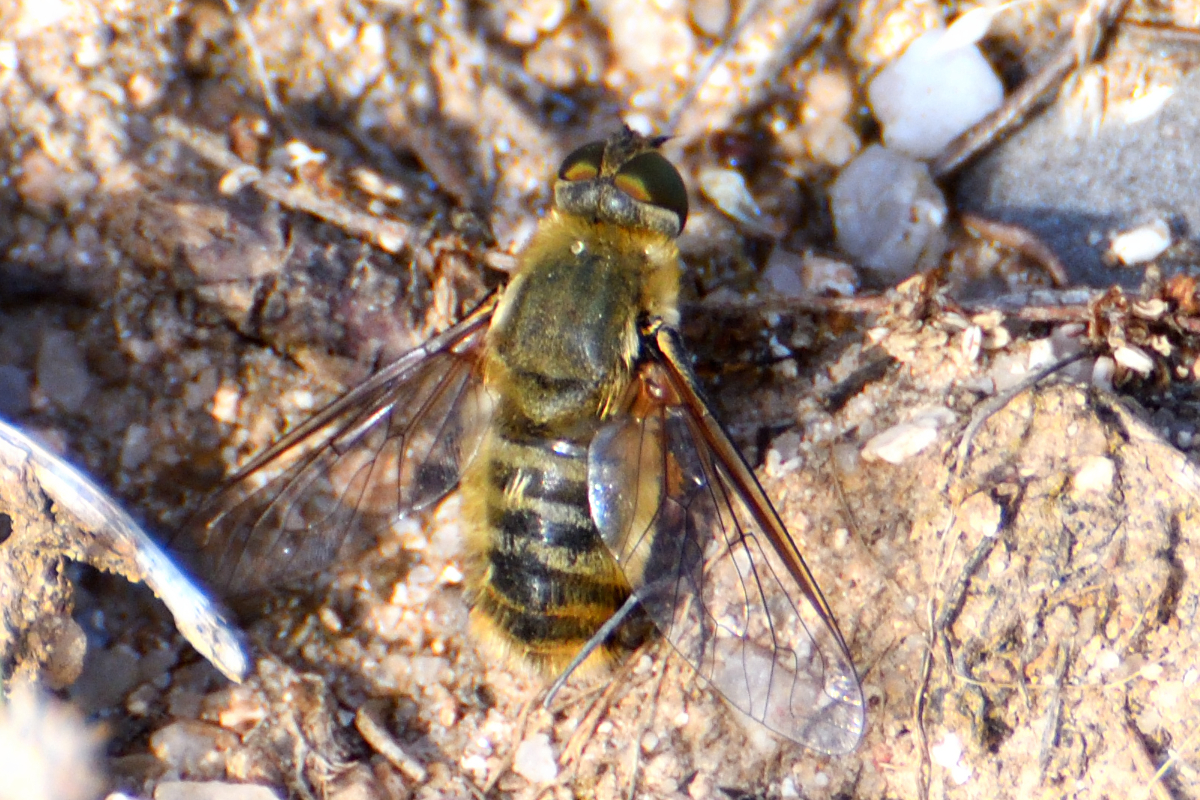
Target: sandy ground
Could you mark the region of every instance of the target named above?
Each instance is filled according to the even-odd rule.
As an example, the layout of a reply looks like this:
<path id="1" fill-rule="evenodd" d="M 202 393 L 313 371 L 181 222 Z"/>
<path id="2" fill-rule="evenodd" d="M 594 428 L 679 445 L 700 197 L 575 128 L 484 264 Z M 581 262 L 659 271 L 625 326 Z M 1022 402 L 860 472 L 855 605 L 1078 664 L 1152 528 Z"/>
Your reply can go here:
<path id="1" fill-rule="evenodd" d="M 1041 316 L 953 299 L 1046 289 L 1045 272 L 1006 248 L 954 234 L 945 273 L 919 278 L 856 310 L 772 294 L 761 275 L 773 268 L 806 280 L 831 268 L 803 255 L 833 253 L 823 189 L 847 156 L 877 135 L 862 109 L 862 80 L 946 9 L 929 4 L 762 4 L 700 86 L 695 80 L 742 8 L 721 1 L 575 4 L 562 0 L 482 4 L 292 0 L 229 12 L 217 3 L 29 1 L 0 6 L 0 137 L 9 155 L 0 192 L 0 411 L 92 475 L 165 541 L 223 478 L 316 409 L 460 316 L 495 285 L 549 202 L 548 179 L 570 148 L 607 135 L 621 120 L 677 134 L 666 148 L 692 189 L 692 214 L 680 243 L 688 264 L 684 332 L 718 414 L 754 466 L 817 577 L 848 640 L 868 699 L 868 730 L 855 754 L 833 759 L 808 752 L 741 720 L 660 642 L 633 655 L 610 675 L 571 683 L 548 712 L 538 705 L 539 681 L 480 659 L 465 626 L 457 497 L 305 587 L 238 604 L 257 661 L 244 684 L 233 685 L 193 652 L 150 591 L 94 568 L 120 570 L 120 558 L 88 546 L 96 532 L 47 501 L 35 476 L 6 467 L 0 489 L 0 652 L 9 695 L 0 723 L 0 798 L 183 797 L 731 797 L 810 798 L 1191 797 L 1200 794 L 1196 645 L 1200 542 L 1196 440 L 1197 300 L 1186 257 L 1144 280 L 1139 302 L 1116 293 Z M 999 21 L 988 46 L 1011 86 L 1030 72 L 1074 19 L 1073 5 L 1032 3 Z M 763 213 L 754 231 L 726 217 L 699 187 L 706 170 L 738 171 Z M 1001 405 L 960 449 L 968 424 L 992 400 L 1053 359 L 1093 349 L 1056 377 Z M 1129 11 L 1186 26 L 1190 6 Z"/>

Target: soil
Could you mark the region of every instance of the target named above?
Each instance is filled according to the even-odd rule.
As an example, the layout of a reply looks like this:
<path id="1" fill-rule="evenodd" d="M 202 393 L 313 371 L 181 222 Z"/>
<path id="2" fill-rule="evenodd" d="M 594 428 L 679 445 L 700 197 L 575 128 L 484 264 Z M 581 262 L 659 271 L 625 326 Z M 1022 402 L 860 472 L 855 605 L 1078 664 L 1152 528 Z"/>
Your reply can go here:
<path id="1" fill-rule="evenodd" d="M 239 600 L 235 608 L 255 660 L 247 678 L 235 685 L 195 652 L 104 527 L 64 506 L 11 448 L 0 447 L 0 655 L 9 702 L 0 709 L 0 774 L 71 776 L 70 786 L 13 780 L 0 798 L 179 797 L 621 797 L 918 798 L 1196 796 L 1200 675 L 1196 663 L 1200 505 L 1197 304 L 1187 247 L 1109 293 L 1059 286 L 1017 249 L 953 234 L 942 269 L 844 301 L 771 291 L 765 272 L 856 274 L 836 256 L 824 193 L 845 155 L 878 137 L 864 107 L 863 80 L 946 9 L 930 3 L 527 2 L 292 0 L 235 9 L 211 2 L 28 0 L 0 6 L 0 139 L 9 158 L 0 191 L 0 413 L 91 476 L 164 544 L 228 475 L 328 402 L 459 318 L 496 286 L 550 201 L 550 180 L 566 152 L 628 123 L 676 135 L 665 147 L 691 189 L 683 333 L 715 411 L 752 465 L 814 573 L 849 644 L 868 701 L 866 734 L 854 754 L 832 757 L 809 752 L 736 715 L 665 643 L 656 640 L 601 675 L 573 680 L 546 711 L 541 680 L 481 658 L 468 631 L 457 496 L 393 529 L 377 546 L 295 587 Z M 1036 69 L 1078 10 L 1067 3 L 1027 3 L 1000 18 L 985 44 L 1011 87 Z M 700 191 L 706 169 L 741 174 L 762 215 L 753 226 L 724 215 L 725 198 Z M 1126 14 L 1187 29 L 1188 5 L 1128 8 Z M 1032 386 L 1021 381 L 1063 356 L 1078 359 Z"/>

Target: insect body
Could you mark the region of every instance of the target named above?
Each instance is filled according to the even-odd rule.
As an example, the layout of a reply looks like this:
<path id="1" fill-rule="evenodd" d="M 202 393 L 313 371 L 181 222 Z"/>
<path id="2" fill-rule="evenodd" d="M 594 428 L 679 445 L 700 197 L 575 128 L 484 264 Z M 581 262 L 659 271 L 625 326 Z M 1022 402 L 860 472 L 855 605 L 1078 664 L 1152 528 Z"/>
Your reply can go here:
<path id="1" fill-rule="evenodd" d="M 201 571 L 221 587 L 245 590 L 318 568 L 345 550 L 372 515 L 393 516 L 425 508 L 462 484 L 473 625 L 485 646 L 529 662 L 548 675 L 560 670 L 630 596 L 685 659 L 733 705 L 776 732 L 823 753 L 845 753 L 856 747 L 864 724 L 863 697 L 844 640 L 798 550 L 754 477 L 702 400 L 677 334 L 680 260 L 674 241 L 687 217 L 684 182 L 651 140 L 627 131 L 572 152 L 559 171 L 553 212 L 541 222 L 509 286 L 452 328 L 391 365 L 328 407 L 253 461 L 202 510 L 194 525 Z"/>
<path id="2" fill-rule="evenodd" d="M 467 527 L 472 532 L 474 627 L 504 651 L 520 653 L 548 675 L 559 672 L 629 596 L 630 588 L 602 539 L 589 509 L 588 448 L 604 425 L 624 411 L 640 355 L 640 326 L 646 319 L 677 319 L 676 304 L 680 267 L 674 240 L 686 213 L 686 191 L 678 175 L 647 140 L 627 135 L 611 139 L 605 147 L 587 146 L 569 157 L 561 169 L 556 208 L 541 224 L 496 312 L 484 346 L 483 381 L 496 401 L 491 426 L 476 458 L 464 473 Z M 641 196 L 670 205 L 642 203 L 617 187 L 617 179 Z"/>

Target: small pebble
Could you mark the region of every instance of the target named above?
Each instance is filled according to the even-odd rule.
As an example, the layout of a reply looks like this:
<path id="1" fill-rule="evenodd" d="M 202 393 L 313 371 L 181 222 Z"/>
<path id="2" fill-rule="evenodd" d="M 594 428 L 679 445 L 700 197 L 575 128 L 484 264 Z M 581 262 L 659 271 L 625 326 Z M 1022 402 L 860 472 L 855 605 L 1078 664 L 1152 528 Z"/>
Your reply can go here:
<path id="1" fill-rule="evenodd" d="M 1058 359 L 1055 354 L 1052 340 L 1048 337 L 1031 342 L 1028 355 L 1028 368 L 1031 373 L 1054 364 Z"/>
<path id="2" fill-rule="evenodd" d="M 1092 376 L 1092 382 L 1094 386 L 1105 391 L 1112 392 L 1114 387 L 1112 381 L 1115 371 L 1115 363 L 1111 357 L 1103 356 L 1096 359 L 1093 367 Z"/>
<path id="3" fill-rule="evenodd" d="M 1096 659 L 1096 665 L 1102 672 L 1109 672 L 1116 669 L 1121 666 L 1122 660 L 1120 654 L 1112 650 L 1102 650 Z"/>
<path id="4" fill-rule="evenodd" d="M 743 175 L 738 170 L 722 168 L 708 168 L 701 171 L 699 177 L 701 189 L 705 196 L 725 214 L 751 230 L 771 234 L 761 210 L 748 189 Z"/>
<path id="5" fill-rule="evenodd" d="M 26 683 L 14 682 L 10 695 L 0 705 L 0 797 L 13 800 L 50 800 L 89 800 L 98 796 L 104 781 L 96 760 L 101 748 L 101 737 L 85 723 L 77 708 L 44 695 Z"/>
<path id="6" fill-rule="evenodd" d="M 536 734 L 520 742 L 514 755 L 513 772 L 536 784 L 544 784 L 556 779 L 558 772 L 558 766 L 548 736 L 544 734 Z"/>
<path id="7" fill-rule="evenodd" d="M 824 119 L 804 127 L 803 139 L 811 156 L 815 160 L 836 168 L 842 167 L 851 160 L 861 147 L 861 143 L 858 133 L 846 122 L 840 119 Z"/>
<path id="8" fill-rule="evenodd" d="M 1150 375 L 1154 368 L 1154 363 L 1150 356 L 1142 349 L 1131 345 L 1123 345 L 1113 350 L 1113 358 L 1117 364 L 1139 374 L 1144 377 Z"/>
<path id="9" fill-rule="evenodd" d="M 28 371 L 12 365 L 0 365 L 0 416 L 12 419 L 26 414 L 31 409 L 30 386 L 30 376 Z"/>
<path id="10" fill-rule="evenodd" d="M 222 752 L 237 747 L 240 741 L 236 735 L 215 725 L 196 720 L 180 720 L 155 731 L 150 738 L 150 750 L 162 761 L 181 773 L 216 772 L 223 773 L 225 760 Z"/>
<path id="11" fill-rule="evenodd" d="M 955 783 L 961 785 L 970 780 L 971 768 L 962 762 L 964 751 L 962 743 L 957 734 L 949 733 L 941 743 L 933 745 L 930 749 L 930 758 L 933 763 L 946 769 Z"/>
<path id="12" fill-rule="evenodd" d="M 688 4 L 692 23 L 708 37 L 717 38 L 725 32 L 730 22 L 731 12 L 729 0 L 693 0 Z"/>
<path id="13" fill-rule="evenodd" d="M 411 666 L 413 679 L 418 686 L 428 687 L 436 684 L 449 674 L 449 663 L 445 658 L 426 656 L 417 656 L 412 659 Z"/>
<path id="14" fill-rule="evenodd" d="M 814 74 L 808 79 L 805 89 L 805 99 L 801 119 L 804 124 L 810 124 L 828 118 L 843 119 L 852 114 L 854 103 L 854 85 L 849 76 L 840 70 L 824 70 Z"/>
<path id="15" fill-rule="evenodd" d="M 97 184 L 96 176 L 87 172 L 73 172 L 61 166 L 40 150 L 30 150 L 21 160 L 16 172 L 15 188 L 23 201 L 38 212 L 47 213 L 59 208 L 71 208 L 81 203 Z"/>
<path id="16" fill-rule="evenodd" d="M 96 648 L 87 659 L 87 668 L 69 690 L 71 699 L 89 713 L 116 706 L 141 682 L 138 669 L 141 655 L 127 644 L 118 643 L 108 648 Z"/>
<path id="17" fill-rule="evenodd" d="M 1112 488 L 1115 478 L 1115 464 L 1111 459 L 1098 456 L 1085 458 L 1082 466 L 1077 470 L 1073 478 L 1073 484 L 1075 489 L 1080 492 L 1108 492 Z"/>
<path id="18" fill-rule="evenodd" d="M 279 795 L 270 788 L 258 784 L 211 781 L 202 782 L 186 781 L 165 781 L 158 784 L 154 793 L 154 800 L 279 800 Z"/>
<path id="19" fill-rule="evenodd" d="M 910 276 L 918 265 L 939 258 L 945 247 L 944 223 L 947 215 L 947 206 L 943 195 L 933 181 L 926 166 L 907 156 L 879 145 L 871 145 L 844 168 L 830 189 L 830 203 L 835 225 L 837 246 L 856 263 L 876 273 L 880 278 L 890 282 L 898 282 Z"/>
<path id="20" fill-rule="evenodd" d="M 1004 98 L 1003 84 L 990 64 L 973 41 L 959 40 L 953 25 L 949 28 L 929 31 L 912 42 L 901 55 L 882 70 L 868 85 L 868 97 L 872 110 L 883 128 L 883 137 L 887 146 L 919 158 L 931 158 L 939 154 L 952 140 L 1001 106 Z"/>
<path id="21" fill-rule="evenodd" d="M 1000 507 L 987 493 L 979 492 L 964 500 L 957 513 L 961 526 L 978 536 L 986 538 L 995 536 L 999 530 L 1002 519 L 1002 512 Z"/>
<path id="22" fill-rule="evenodd" d="M 803 266 L 803 258 L 799 254 L 786 250 L 781 247 L 776 247 L 768 258 L 766 266 L 762 274 L 762 278 L 772 291 L 784 297 L 802 297 L 805 293 L 801 277 L 801 270 Z"/>
<path id="23" fill-rule="evenodd" d="M 863 459 L 869 461 L 883 461 L 894 464 L 899 464 L 923 451 L 937 439 L 938 430 L 954 423 L 958 417 L 954 412 L 943 406 L 933 406 L 919 411 L 911 421 L 896 425 L 872 437 L 864 446 L 861 453 Z"/>
<path id="24" fill-rule="evenodd" d="M 982 329 L 976 325 L 972 325 L 964 331 L 960 345 L 961 351 L 967 363 L 974 363 L 978 358 L 982 347 L 983 335 Z"/>
<path id="25" fill-rule="evenodd" d="M 826 295 L 831 294 L 847 297 L 855 295 L 859 285 L 859 276 L 852 266 L 840 260 L 809 254 L 805 254 L 800 274 L 803 288 L 807 295 Z"/>
<path id="26" fill-rule="evenodd" d="M 48 687 L 53 690 L 62 690 L 74 684 L 83 671 L 87 649 L 87 637 L 80 625 L 68 615 L 47 623 L 36 630 L 32 637 L 37 643 L 37 650 L 47 655 L 43 677 Z"/>
<path id="27" fill-rule="evenodd" d="M 36 377 L 39 395 L 68 413 L 76 413 L 81 410 L 88 393 L 91 382 L 83 354 L 80 350 L 76 336 L 68 331 L 48 330 L 43 336 L 36 362 Z"/>
<path id="28" fill-rule="evenodd" d="M 510 43 L 521 46 L 529 46 L 535 43 L 540 36 L 557 28 L 562 22 L 568 10 L 568 4 L 563 0 L 528 0 L 513 6 L 503 24 L 504 36 Z"/>
<path id="29" fill-rule="evenodd" d="M 1160 218 L 1139 226 L 1120 232 L 1112 237 L 1109 247 L 1109 254 L 1123 265 L 1137 265 L 1152 261 L 1164 252 L 1172 243 L 1172 235 L 1168 222 Z"/>
<path id="30" fill-rule="evenodd" d="M 863 448 L 861 454 L 864 460 L 877 462 L 882 461 L 893 464 L 900 464 L 923 451 L 937 440 L 938 433 L 936 428 L 926 425 L 911 423 L 902 423 L 886 430 L 869 440 Z"/>

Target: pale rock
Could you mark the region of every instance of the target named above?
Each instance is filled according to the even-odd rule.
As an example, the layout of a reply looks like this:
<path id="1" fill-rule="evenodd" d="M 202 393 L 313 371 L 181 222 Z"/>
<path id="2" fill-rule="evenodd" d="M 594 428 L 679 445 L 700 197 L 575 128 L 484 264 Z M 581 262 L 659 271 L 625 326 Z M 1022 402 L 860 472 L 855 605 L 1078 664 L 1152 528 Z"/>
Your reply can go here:
<path id="1" fill-rule="evenodd" d="M 767 286 L 775 293 L 784 297 L 799 297 L 805 294 L 804 288 L 801 278 L 801 272 L 803 265 L 803 259 L 801 255 L 777 246 L 772 252 L 762 273 L 762 277 Z"/>
<path id="2" fill-rule="evenodd" d="M 153 800 L 279 800 L 279 795 L 269 788 L 261 785 L 212 781 L 199 782 L 193 781 L 163 781 L 156 786 Z"/>
<path id="3" fill-rule="evenodd" d="M 883 130 L 883 138 L 887 146 L 917 158 L 928 159 L 939 155 L 951 141 L 1001 106 L 1005 88 L 993 68 L 970 37 L 958 36 L 953 27 L 928 31 L 910 44 L 899 57 L 886 66 L 868 85 L 868 101 Z"/>
<path id="4" fill-rule="evenodd" d="M 1112 392 L 1114 388 L 1112 383 L 1115 372 L 1115 362 L 1111 357 L 1105 356 L 1098 357 L 1094 364 L 1091 379 L 1094 386 L 1105 391 Z"/>
<path id="5" fill-rule="evenodd" d="M 949 409 L 941 407 L 928 409 L 920 413 L 911 421 L 896 425 L 872 437 L 862 448 L 861 457 L 867 461 L 882 461 L 893 464 L 900 464 L 925 450 L 937 440 L 939 428 L 952 424 L 957 416 Z"/>
<path id="6" fill-rule="evenodd" d="M 43 336 L 36 362 L 36 376 L 39 394 L 66 412 L 77 412 L 81 410 L 90 388 L 90 379 L 84 356 L 79 347 L 76 336 L 69 331 L 49 330 Z"/>
<path id="7" fill-rule="evenodd" d="M 738 170 L 726 168 L 705 168 L 699 174 L 700 187 L 705 196 L 725 214 L 753 231 L 768 235 L 772 233 L 763 217 L 762 211 L 751 194 L 743 176 Z"/>
<path id="8" fill-rule="evenodd" d="M 513 771 L 535 784 L 545 784 L 556 779 L 558 772 L 557 762 L 547 734 L 535 734 L 522 741 L 518 746 L 514 755 Z"/>
<path id="9" fill-rule="evenodd" d="M 99 764 L 102 737 L 86 723 L 77 708 L 45 695 L 29 684 L 16 682 L 8 695 L 0 700 L 0 800 L 87 800 L 99 796 L 104 780 Z"/>
<path id="10" fill-rule="evenodd" d="M 727 29 L 731 18 L 730 0 L 693 0 L 689 5 L 689 12 L 693 24 L 707 36 L 714 38 L 721 36 Z"/>
<path id="11" fill-rule="evenodd" d="M 836 259 L 810 254 L 806 254 L 803 260 L 800 276 L 805 292 L 810 295 L 822 295 L 831 294 L 847 297 L 854 296 L 860 284 L 858 274 L 851 265 Z"/>
<path id="12" fill-rule="evenodd" d="M 899 464 L 920 453 L 937 440 L 937 432 L 935 428 L 909 423 L 903 423 L 880 433 L 867 442 L 862 451 L 863 459 L 869 461 L 883 461 L 893 464 Z"/>
<path id="13" fill-rule="evenodd" d="M 955 783 L 959 785 L 965 784 L 971 776 L 971 768 L 961 761 L 965 753 L 963 745 L 956 733 L 948 733 L 941 742 L 930 747 L 930 758 L 933 763 L 947 770 Z"/>
<path id="14" fill-rule="evenodd" d="M 843 170 L 830 189 L 830 203 L 835 225 L 837 245 L 859 265 L 871 270 L 884 280 L 894 283 L 910 276 L 919 265 L 934 265 L 947 245 L 943 227 L 947 214 L 945 198 L 934 183 L 926 166 L 907 156 L 879 145 L 870 145 Z"/>
<path id="15" fill-rule="evenodd" d="M 1117 364 L 1144 377 L 1149 376 L 1154 368 L 1154 363 L 1150 356 L 1141 348 L 1130 345 L 1123 345 L 1116 348 L 1113 352 L 1113 358 Z"/>
<path id="16" fill-rule="evenodd" d="M 1079 492 L 1108 492 L 1114 484 L 1116 469 L 1115 464 L 1111 459 L 1098 456 L 1084 458 L 1083 464 L 1076 472 L 1073 477 L 1074 488 Z"/>
<path id="17" fill-rule="evenodd" d="M 1160 217 L 1143 224 L 1120 232 L 1111 237 L 1109 252 L 1114 259 L 1127 266 L 1146 263 L 1154 260 L 1172 244 L 1172 233 L 1168 222 Z"/>
<path id="18" fill-rule="evenodd" d="M 215 725 L 197 720 L 181 720 L 172 723 L 154 732 L 150 738 L 150 749 L 158 759 L 181 773 L 223 774 L 225 762 L 223 751 L 236 747 L 241 742 L 235 734 Z"/>

